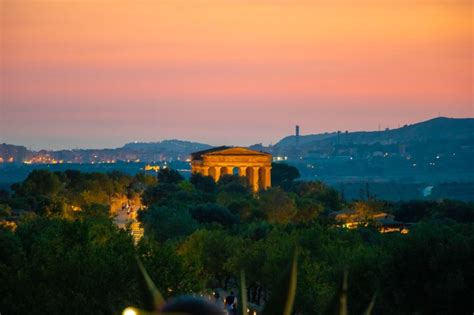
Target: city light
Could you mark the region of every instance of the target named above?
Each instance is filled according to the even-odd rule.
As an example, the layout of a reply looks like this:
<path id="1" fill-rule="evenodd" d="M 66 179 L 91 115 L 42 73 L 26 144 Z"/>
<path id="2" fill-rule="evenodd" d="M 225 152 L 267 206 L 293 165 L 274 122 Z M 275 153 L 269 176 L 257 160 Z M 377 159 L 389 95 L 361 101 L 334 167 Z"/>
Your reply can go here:
<path id="1" fill-rule="evenodd" d="M 149 164 L 145 166 L 144 169 L 146 171 L 153 171 L 158 172 L 160 170 L 160 166 L 155 165 L 151 165 Z"/>

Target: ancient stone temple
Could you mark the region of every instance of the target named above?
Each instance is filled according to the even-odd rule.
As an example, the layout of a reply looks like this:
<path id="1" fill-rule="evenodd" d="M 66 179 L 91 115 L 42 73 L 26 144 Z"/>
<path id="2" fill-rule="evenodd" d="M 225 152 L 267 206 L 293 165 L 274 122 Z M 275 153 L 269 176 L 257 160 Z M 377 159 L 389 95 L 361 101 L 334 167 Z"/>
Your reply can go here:
<path id="1" fill-rule="evenodd" d="M 228 174 L 233 175 L 245 176 L 253 190 L 256 191 L 269 188 L 271 185 L 271 166 L 272 158 L 271 154 L 259 151 L 252 150 L 241 147 L 229 147 L 223 146 L 197 152 L 191 154 L 191 164 L 193 173 L 200 173 L 205 176 L 212 176 L 216 183 L 221 176 Z"/>

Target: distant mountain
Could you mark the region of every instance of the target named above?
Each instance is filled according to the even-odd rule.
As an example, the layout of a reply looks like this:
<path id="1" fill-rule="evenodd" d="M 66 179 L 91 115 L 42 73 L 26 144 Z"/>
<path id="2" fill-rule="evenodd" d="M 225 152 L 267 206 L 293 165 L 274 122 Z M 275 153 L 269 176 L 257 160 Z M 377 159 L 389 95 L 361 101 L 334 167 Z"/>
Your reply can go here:
<path id="1" fill-rule="evenodd" d="M 298 142 L 299 144 L 303 144 L 307 143 L 321 140 L 328 139 L 335 137 L 337 135 L 336 131 L 331 133 L 318 134 L 299 136 Z M 296 144 L 296 136 L 292 135 L 284 138 L 274 145 L 275 147 L 279 147 L 292 146 Z"/>
<path id="2" fill-rule="evenodd" d="M 143 142 L 129 143 L 120 148 L 110 149 L 86 149 L 53 151 L 49 150 L 32 151 L 23 146 L 19 146 L 7 144 L 0 144 L 0 163 L 54 164 L 59 163 L 92 163 L 124 161 L 137 161 L 150 162 L 176 160 L 185 160 L 192 152 L 199 151 L 211 148 L 210 145 L 188 141 L 174 140 L 163 140 L 165 141 L 145 143 Z"/>
<path id="3" fill-rule="evenodd" d="M 189 152 L 189 153 L 202 150 L 208 149 L 213 147 L 207 144 L 185 141 L 173 139 L 174 140 L 166 140 L 158 142 L 139 142 L 127 143 L 121 149 L 138 151 L 144 152 L 157 151 L 163 151 L 178 152 L 182 154 L 184 152 Z"/>
<path id="4" fill-rule="evenodd" d="M 316 179 L 334 183 L 361 182 L 374 181 L 378 182 L 399 181 L 406 183 L 428 183 L 432 184 L 444 182 L 463 182 L 472 181 L 474 174 L 474 118 L 457 119 L 440 117 L 437 118 L 391 130 L 363 132 L 339 132 L 300 136 L 298 140 L 295 136 L 286 137 L 268 150 L 280 161 L 285 161 L 297 167 L 304 179 Z"/>
<path id="5" fill-rule="evenodd" d="M 373 144 L 377 143 L 384 144 L 390 144 L 416 141 L 445 140 L 453 140 L 470 139 L 474 138 L 474 118 L 450 118 L 441 117 L 410 125 L 406 125 L 400 128 L 382 131 L 360 132 L 337 132 L 321 134 L 300 136 L 298 140 L 300 148 L 304 148 L 314 146 L 319 144 L 324 145 L 335 142 L 340 143 L 365 144 Z M 284 138 L 274 146 L 277 149 L 296 145 L 296 136 L 289 136 Z"/>
<path id="6" fill-rule="evenodd" d="M 300 136 L 297 145 L 295 136 L 285 137 L 272 147 L 265 147 L 260 144 L 250 146 L 251 148 L 269 152 L 277 156 L 297 157 L 300 161 L 304 157 L 312 158 L 338 156 L 346 156 L 354 158 L 366 158 L 380 154 L 380 152 L 414 156 L 426 156 L 441 153 L 445 154 L 457 152 L 471 152 L 474 144 L 474 118 L 457 119 L 440 117 L 400 128 L 382 131 L 338 132 Z M 108 149 L 89 149 L 50 151 L 51 150 L 31 151 L 23 146 L 0 144 L 0 163 L 21 163 L 42 164 L 67 162 L 76 163 L 108 162 L 123 161 L 137 161 L 148 162 L 178 160 L 183 161 L 189 157 L 190 153 L 208 149 L 213 146 L 207 144 L 173 139 L 156 142 L 141 142 L 127 143 L 122 148 Z"/>

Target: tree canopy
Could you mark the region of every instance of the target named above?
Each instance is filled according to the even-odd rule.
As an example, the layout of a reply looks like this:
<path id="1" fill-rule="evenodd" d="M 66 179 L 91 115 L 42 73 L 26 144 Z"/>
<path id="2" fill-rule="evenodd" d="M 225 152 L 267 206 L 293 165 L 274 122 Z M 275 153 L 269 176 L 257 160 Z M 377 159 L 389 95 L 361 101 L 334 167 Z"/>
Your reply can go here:
<path id="1" fill-rule="evenodd" d="M 216 184 L 209 176 L 193 175 L 189 181 L 181 179 L 171 170 L 157 176 L 141 175 L 131 176 L 120 173 L 101 174 L 70 171 L 54 173 L 46 171 L 32 173 L 25 181 L 14 185 L 12 191 L 0 194 L 0 219 L 2 223 L 14 217 L 14 226 L 0 224 L 0 280 L 1 311 L 6 313 L 59 314 L 80 312 L 98 314 L 120 313 L 126 305 L 142 306 L 135 257 L 140 259 L 161 292 L 167 297 L 192 293 L 201 294 L 217 289 L 235 290 L 240 270 L 245 270 L 247 296 L 250 303 L 263 305 L 268 302 L 280 282 L 280 276 L 291 261 L 295 248 L 299 249 L 298 277 L 294 312 L 300 314 L 325 314 L 333 312 L 338 295 L 342 275 L 347 270 L 349 313 L 362 313 L 376 292 L 374 314 L 420 314 L 470 313 L 473 308 L 474 284 L 472 259 L 474 251 L 474 204 L 451 200 L 398 202 L 390 203 L 373 197 L 349 203 L 344 201 L 334 189 L 320 182 L 294 181 L 294 176 L 287 177 L 283 185 L 254 193 L 242 178 L 228 175 Z M 381 211 L 394 215 L 395 219 L 411 225 L 409 234 L 381 233 L 371 225 L 354 229 L 341 228 L 327 214 L 340 209 L 357 211 L 368 217 Z M 116 196 L 140 196 L 145 207 L 138 213 L 138 220 L 146 233 L 136 246 L 129 231 L 116 227 L 110 208 L 111 200 Z"/>

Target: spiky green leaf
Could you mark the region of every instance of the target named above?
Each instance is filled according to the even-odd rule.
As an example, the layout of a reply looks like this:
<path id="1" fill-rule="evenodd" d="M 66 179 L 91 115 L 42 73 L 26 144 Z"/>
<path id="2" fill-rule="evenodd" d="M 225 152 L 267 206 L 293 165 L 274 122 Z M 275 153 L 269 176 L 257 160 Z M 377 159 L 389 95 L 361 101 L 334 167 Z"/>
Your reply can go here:
<path id="1" fill-rule="evenodd" d="M 242 269 L 240 272 L 239 292 L 239 295 L 238 308 L 240 315 L 247 315 L 247 310 L 248 306 L 247 302 L 246 285 L 245 277 L 245 273 Z"/>

